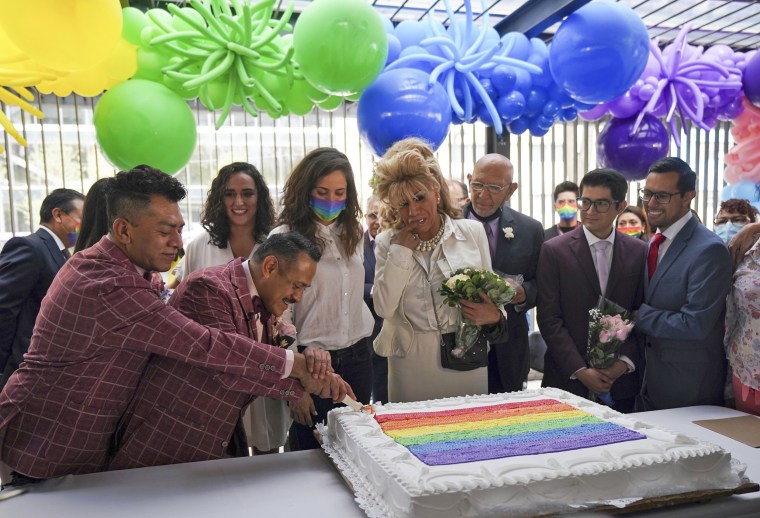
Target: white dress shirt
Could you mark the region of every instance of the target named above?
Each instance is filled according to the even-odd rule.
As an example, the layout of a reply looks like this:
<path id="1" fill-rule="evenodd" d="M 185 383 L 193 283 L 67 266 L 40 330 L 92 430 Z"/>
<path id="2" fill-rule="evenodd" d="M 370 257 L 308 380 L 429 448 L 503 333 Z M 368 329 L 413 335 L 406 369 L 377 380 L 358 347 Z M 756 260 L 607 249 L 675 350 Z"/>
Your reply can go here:
<path id="1" fill-rule="evenodd" d="M 686 214 L 666 229 L 665 231 L 661 232 L 666 239 L 659 245 L 657 264 L 661 261 L 676 236 L 684 227 L 693 216 L 690 210 Z"/>
<path id="2" fill-rule="evenodd" d="M 354 254 L 350 256 L 346 255 L 340 240 L 343 229 L 339 222 L 328 225 L 317 224 L 317 236 L 323 240 L 325 246 L 314 277 L 311 286 L 305 290 L 301 302 L 291 305 L 283 318 L 295 325 L 298 332 L 296 343 L 301 346 L 315 346 L 327 350 L 339 350 L 347 347 L 372 334 L 374 320 L 370 311 L 363 299 L 364 280 L 363 249 L 360 242 Z M 281 225 L 271 231 L 270 235 L 288 232 L 290 227 Z"/>

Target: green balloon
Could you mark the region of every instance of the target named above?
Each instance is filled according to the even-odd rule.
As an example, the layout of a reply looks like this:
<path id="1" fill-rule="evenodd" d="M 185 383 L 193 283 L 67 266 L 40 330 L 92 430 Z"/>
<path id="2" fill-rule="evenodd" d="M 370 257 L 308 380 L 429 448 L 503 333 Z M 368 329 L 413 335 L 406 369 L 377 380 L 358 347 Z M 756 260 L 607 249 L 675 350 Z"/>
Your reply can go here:
<path id="1" fill-rule="evenodd" d="M 138 47 L 137 52 L 137 70 L 131 78 L 138 79 L 143 79 L 158 82 L 162 82 L 164 77 L 162 69 L 169 64 L 169 59 L 167 55 L 154 48 Z"/>
<path id="2" fill-rule="evenodd" d="M 316 104 L 319 106 L 320 110 L 330 112 L 337 110 L 341 106 L 343 102 L 343 98 L 339 96 L 332 96 L 328 98 L 328 99 Z"/>
<path id="3" fill-rule="evenodd" d="M 306 78 L 319 89 L 337 95 L 352 94 L 365 88 L 380 74 L 385 65 L 388 52 L 387 36 L 380 16 L 365 0 L 315 0 L 306 7 L 299 17 L 294 29 L 293 45 L 295 53 L 294 58 Z"/>
<path id="4" fill-rule="evenodd" d="M 308 114 L 313 109 L 314 103 L 308 96 L 309 91 L 311 87 L 306 80 L 295 80 L 291 88 L 286 95 L 285 103 L 292 113 L 296 115 L 301 116 Z"/>
<path id="5" fill-rule="evenodd" d="M 122 9 L 123 22 L 122 35 L 124 39 L 135 45 L 141 45 L 141 31 L 147 26 L 152 24 L 144 13 L 138 9 L 133 7 L 127 7 Z"/>
<path id="6" fill-rule="evenodd" d="M 146 164 L 172 175 L 188 163 L 195 148 L 197 136 L 195 119 L 190 108 L 182 98 L 161 84 L 146 80 L 134 79 L 119 84 L 105 93 L 96 105 L 93 118 L 97 141 L 109 162 L 121 170 L 127 170 L 141 164 Z"/>

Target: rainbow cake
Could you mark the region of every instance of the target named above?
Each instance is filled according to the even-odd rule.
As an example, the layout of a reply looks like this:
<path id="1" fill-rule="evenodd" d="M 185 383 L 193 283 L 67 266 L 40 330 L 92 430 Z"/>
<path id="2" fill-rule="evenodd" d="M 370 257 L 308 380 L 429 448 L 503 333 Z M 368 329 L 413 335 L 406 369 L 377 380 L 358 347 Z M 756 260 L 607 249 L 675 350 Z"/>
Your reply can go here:
<path id="1" fill-rule="evenodd" d="M 664 431 L 561 390 L 545 389 L 515 393 L 452 398 L 424 402 L 377 405 L 375 414 L 356 412 L 344 407 L 329 412 L 327 426 L 321 428 L 325 449 L 356 491 L 358 502 L 370 517 L 531 516 L 608 505 L 623 506 L 644 498 L 708 489 L 735 488 L 742 484 L 742 467 L 720 448 L 676 433 Z"/>

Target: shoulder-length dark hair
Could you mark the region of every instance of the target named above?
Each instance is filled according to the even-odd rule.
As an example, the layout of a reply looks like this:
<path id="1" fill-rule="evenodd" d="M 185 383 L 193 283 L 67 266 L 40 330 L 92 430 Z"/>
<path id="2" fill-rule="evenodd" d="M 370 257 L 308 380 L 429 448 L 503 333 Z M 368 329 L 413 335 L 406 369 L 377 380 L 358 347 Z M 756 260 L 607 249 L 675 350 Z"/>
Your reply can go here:
<path id="1" fill-rule="evenodd" d="M 241 162 L 235 162 L 221 168 L 212 182 L 201 216 L 201 223 L 203 227 L 209 234 L 211 243 L 221 249 L 227 248 L 230 235 L 230 226 L 224 202 L 224 197 L 227 184 L 231 176 L 238 173 L 244 173 L 250 176 L 254 181 L 257 193 L 257 205 L 253 235 L 256 242 L 263 242 L 272 228 L 274 220 L 274 207 L 269 190 L 260 172 L 252 164 Z"/>
<path id="2" fill-rule="evenodd" d="M 318 148 L 308 153 L 295 167 L 286 181 L 281 202 L 283 207 L 277 224 L 286 224 L 291 230 L 299 232 L 313 241 L 324 251 L 325 242 L 316 236 L 318 222 L 310 204 L 310 195 L 319 179 L 335 171 L 343 172 L 347 181 L 346 206 L 336 220 L 343 226 L 341 241 L 346 255 L 353 255 L 363 238 L 363 231 L 360 222 L 362 215 L 351 165 L 345 154 L 333 148 Z"/>
<path id="3" fill-rule="evenodd" d="M 75 245 L 74 252 L 78 252 L 96 244 L 103 236 L 109 233 L 109 220 L 107 208 L 107 193 L 108 187 L 113 179 L 110 177 L 97 180 L 90 188 L 85 198 L 80 226 L 80 232 Z"/>

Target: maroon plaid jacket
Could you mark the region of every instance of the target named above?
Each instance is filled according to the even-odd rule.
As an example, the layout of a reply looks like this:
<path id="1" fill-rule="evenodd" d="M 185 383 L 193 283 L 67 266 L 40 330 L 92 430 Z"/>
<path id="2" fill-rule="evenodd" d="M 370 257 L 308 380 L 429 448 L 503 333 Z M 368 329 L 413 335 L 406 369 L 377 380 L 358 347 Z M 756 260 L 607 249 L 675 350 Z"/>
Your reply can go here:
<path id="1" fill-rule="evenodd" d="M 221 375 L 168 357 L 152 356 L 130 409 L 125 416 L 127 422 L 120 447 L 108 469 L 118 469 L 216 459 L 228 456 L 227 447 L 241 414 L 253 398 L 249 393 L 227 389 L 220 381 Z M 257 339 L 256 325 L 252 300 L 244 270 L 243 259 L 239 258 L 225 265 L 206 268 L 193 273 L 177 290 L 169 302 L 185 315 L 204 325 L 242 334 Z M 295 391 L 280 387 L 278 397 L 282 399 L 295 399 Z M 256 390 L 253 395 L 264 395 L 264 391 Z"/>
<path id="2" fill-rule="evenodd" d="M 168 357 L 217 372 L 220 383 L 237 390 L 282 397 L 280 390 L 293 391 L 298 398 L 303 392 L 296 380 L 280 380 L 285 364 L 285 351 L 261 344 L 244 336 L 202 326 L 161 301 L 157 292 L 139 274 L 124 253 L 105 237 L 97 244 L 71 258 L 60 271 L 42 303 L 29 350 L 22 365 L 11 377 L 0 395 L 0 458 L 20 474 L 38 478 L 103 471 L 107 468 L 111 439 L 121 418 L 133 397 L 151 353 Z"/>

